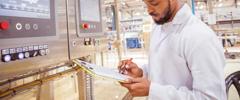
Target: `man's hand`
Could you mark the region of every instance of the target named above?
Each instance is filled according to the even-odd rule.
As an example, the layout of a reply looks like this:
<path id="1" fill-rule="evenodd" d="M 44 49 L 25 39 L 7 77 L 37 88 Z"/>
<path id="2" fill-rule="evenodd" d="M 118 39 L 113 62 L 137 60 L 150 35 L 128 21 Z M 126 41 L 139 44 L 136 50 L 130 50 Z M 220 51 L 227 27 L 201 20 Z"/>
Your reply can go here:
<path id="1" fill-rule="evenodd" d="M 123 85 L 122 86 L 127 88 L 132 96 L 147 96 L 149 95 L 149 91 L 151 82 L 145 78 L 132 78 L 134 79 L 130 79 L 127 81 L 119 84 Z"/>
<path id="2" fill-rule="evenodd" d="M 143 76 L 143 72 L 142 69 L 137 66 L 137 64 L 136 64 L 130 60 L 124 60 L 120 62 L 118 66 L 119 72 L 126 75 L 130 76 L 134 78 L 141 77 Z"/>

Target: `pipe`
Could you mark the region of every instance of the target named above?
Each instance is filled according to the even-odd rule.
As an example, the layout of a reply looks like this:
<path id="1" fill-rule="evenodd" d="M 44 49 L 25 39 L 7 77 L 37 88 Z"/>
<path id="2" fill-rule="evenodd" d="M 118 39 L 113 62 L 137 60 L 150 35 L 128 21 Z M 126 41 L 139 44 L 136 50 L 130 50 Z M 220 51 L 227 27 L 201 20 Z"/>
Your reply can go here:
<path id="1" fill-rule="evenodd" d="M 41 71 L 35 72 L 25 75 L 20 76 L 18 77 L 14 77 L 14 78 L 3 81 L 0 82 L 0 86 L 3 86 L 12 82 L 22 79 L 32 76 L 37 75 L 51 71 L 62 67 L 69 66 L 67 65 L 61 65 L 63 66 L 58 66 L 51 68 Z"/>
<path id="2" fill-rule="evenodd" d="M 69 1 L 67 0 L 65 0 L 66 14 L 66 20 L 67 26 L 66 24 L 67 30 L 67 34 L 68 48 L 68 59 L 71 59 L 71 52 L 70 47 L 71 49 L 70 44 L 71 44 L 70 41 L 70 29 L 69 31 L 70 27 L 69 23 L 70 25 L 69 20 L 70 20 L 69 17 L 69 6 L 68 8 Z M 75 8 L 76 8 L 76 7 L 75 6 Z"/>
<path id="3" fill-rule="evenodd" d="M 72 68 L 67 70 L 56 74 L 50 75 L 41 79 L 36 80 L 22 85 L 12 88 L 2 92 L 0 90 L 0 99 L 2 99 L 6 97 L 15 95 L 15 94 L 24 90 L 26 90 L 32 88 L 36 86 L 42 85 L 42 84 L 47 82 L 50 81 L 54 80 L 54 79 L 62 77 L 66 75 L 72 74 L 74 72 L 78 72 L 80 71 L 80 67 L 76 66 L 75 66 Z"/>
<path id="4" fill-rule="evenodd" d="M 117 48 L 118 60 L 121 61 L 122 57 L 121 44 L 122 44 L 121 39 L 120 32 L 121 34 L 120 30 L 121 32 L 120 27 L 119 13 L 119 9 L 118 2 L 120 0 L 114 0 L 115 10 L 114 9 L 115 13 L 115 20 L 116 24 L 115 22 L 117 35 L 117 40 L 118 44 L 117 42 Z"/>
<path id="5" fill-rule="evenodd" d="M 195 16 L 195 0 L 191 0 L 192 6 L 192 12 Z"/>

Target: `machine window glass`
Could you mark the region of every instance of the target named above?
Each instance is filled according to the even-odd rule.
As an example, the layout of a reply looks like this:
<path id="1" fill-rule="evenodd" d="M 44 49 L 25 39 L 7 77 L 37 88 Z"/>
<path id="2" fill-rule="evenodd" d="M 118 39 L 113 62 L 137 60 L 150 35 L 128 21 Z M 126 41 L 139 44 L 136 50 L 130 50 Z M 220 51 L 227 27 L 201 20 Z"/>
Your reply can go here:
<path id="1" fill-rule="evenodd" d="M 80 0 L 80 6 L 81 18 L 83 21 L 87 21 L 100 22 L 100 17 L 99 2 L 101 1 L 97 0 Z"/>
<path id="2" fill-rule="evenodd" d="M 34 18 L 46 19 L 50 19 L 50 0 L 0 0 L 0 15 L 5 16 L 23 17 Z"/>

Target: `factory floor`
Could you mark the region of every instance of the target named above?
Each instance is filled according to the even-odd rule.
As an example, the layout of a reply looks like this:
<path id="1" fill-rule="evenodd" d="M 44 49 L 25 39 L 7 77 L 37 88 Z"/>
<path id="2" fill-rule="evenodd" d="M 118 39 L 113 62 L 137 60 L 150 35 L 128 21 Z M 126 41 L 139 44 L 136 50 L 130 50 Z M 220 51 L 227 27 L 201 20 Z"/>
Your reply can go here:
<path id="1" fill-rule="evenodd" d="M 119 83 L 112 80 L 95 78 L 94 81 L 94 89 L 93 87 L 94 92 L 93 96 L 94 100 L 122 100 L 122 99 L 127 92 L 127 89 L 124 88 L 119 85 Z M 54 90 L 53 92 L 54 94 L 54 100 L 78 100 L 78 94 L 76 84 L 76 78 L 74 75 L 66 77 L 53 81 Z M 135 49 L 133 50 L 125 50 L 124 49 L 125 53 L 123 53 L 123 59 L 133 58 L 133 61 L 140 65 L 146 64 L 148 59 L 147 54 L 143 49 Z M 115 68 L 117 67 L 118 62 L 117 58 L 118 58 L 116 50 L 112 50 L 107 53 L 103 54 L 103 62 L 104 67 Z M 38 87 L 34 88 L 29 91 L 21 93 L 17 95 L 10 99 L 12 100 L 36 100 L 38 92 L 37 94 L 37 89 Z M 240 70 L 240 59 L 236 59 L 232 60 L 231 59 L 227 59 L 227 63 L 225 69 L 225 76 L 226 76 L 238 70 Z M 228 98 L 230 98 L 227 100 L 239 100 L 238 95 L 235 88 L 231 87 L 230 90 Z M 97 53 L 96 57 L 97 61 L 95 62 L 99 65 L 101 65 L 101 55 Z M 134 100 L 146 100 L 146 98 L 144 97 L 140 97 L 138 98 L 134 98 Z"/>

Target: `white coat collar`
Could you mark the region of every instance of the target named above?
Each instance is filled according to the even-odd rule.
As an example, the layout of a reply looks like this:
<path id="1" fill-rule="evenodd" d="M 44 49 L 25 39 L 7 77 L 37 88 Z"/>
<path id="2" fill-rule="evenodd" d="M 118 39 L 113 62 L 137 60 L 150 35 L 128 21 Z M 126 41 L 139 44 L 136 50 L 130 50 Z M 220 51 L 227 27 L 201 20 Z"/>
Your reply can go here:
<path id="1" fill-rule="evenodd" d="M 192 13 L 190 7 L 186 4 L 185 3 L 177 13 L 172 21 L 164 24 L 162 25 L 162 29 L 163 31 L 174 30 L 171 28 L 177 28 L 173 26 L 176 26 L 186 23 L 189 18 L 191 17 Z"/>
<path id="2" fill-rule="evenodd" d="M 172 22 L 174 24 L 183 24 L 184 23 L 191 17 L 192 13 L 191 8 L 186 4 L 185 3 L 182 7 L 177 13 L 174 18 Z"/>

